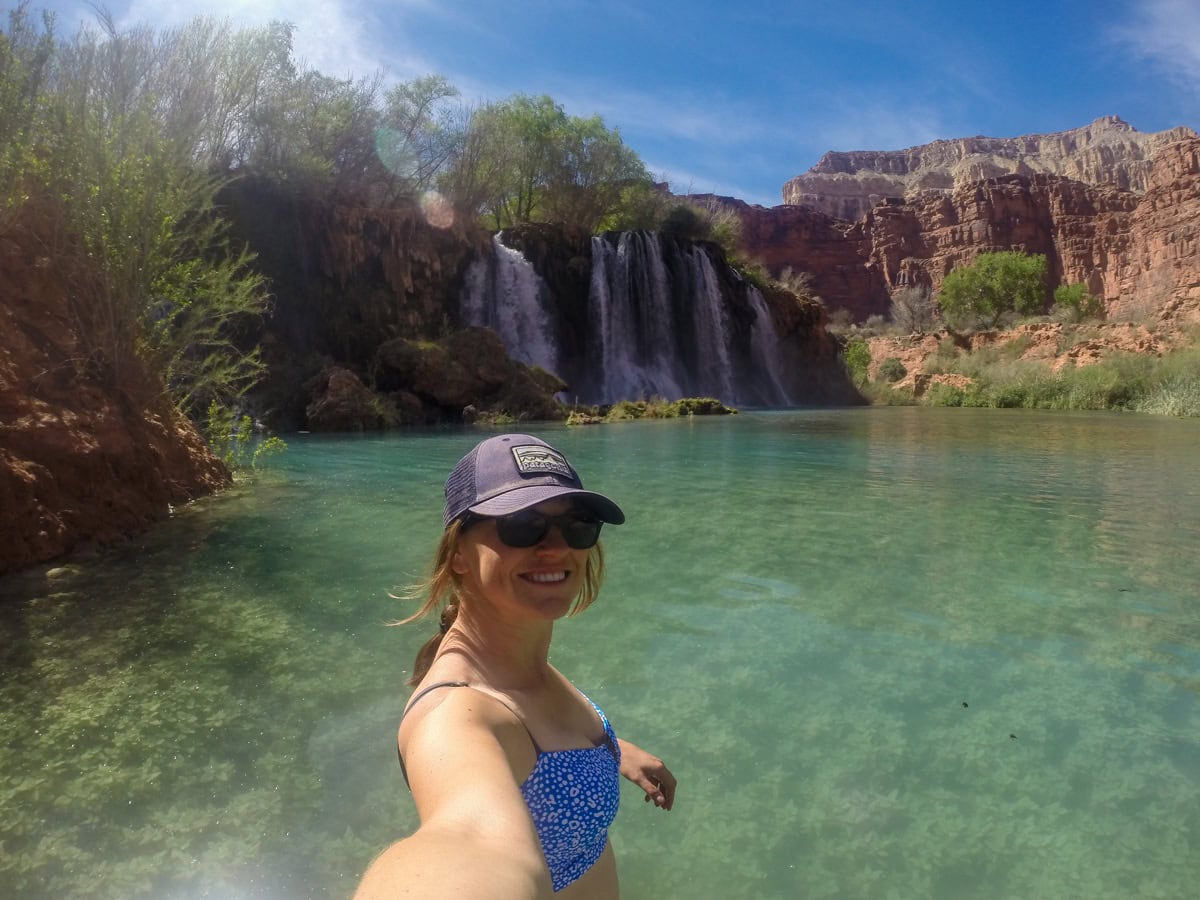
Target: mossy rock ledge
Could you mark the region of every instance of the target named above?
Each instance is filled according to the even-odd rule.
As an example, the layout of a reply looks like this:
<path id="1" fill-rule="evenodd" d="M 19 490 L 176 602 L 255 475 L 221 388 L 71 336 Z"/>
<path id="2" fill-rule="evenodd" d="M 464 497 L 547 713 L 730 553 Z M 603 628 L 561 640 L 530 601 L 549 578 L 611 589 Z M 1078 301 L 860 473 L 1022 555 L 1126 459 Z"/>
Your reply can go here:
<path id="1" fill-rule="evenodd" d="M 510 358 L 497 334 L 488 328 L 468 327 L 437 341 L 397 338 L 379 345 L 368 372 L 361 376 L 343 367 L 330 367 L 305 385 L 310 399 L 306 409 L 309 429 L 321 431 L 363 431 L 410 425 L 483 420 L 562 420 L 566 413 L 554 395 L 569 386 L 552 374 Z"/>

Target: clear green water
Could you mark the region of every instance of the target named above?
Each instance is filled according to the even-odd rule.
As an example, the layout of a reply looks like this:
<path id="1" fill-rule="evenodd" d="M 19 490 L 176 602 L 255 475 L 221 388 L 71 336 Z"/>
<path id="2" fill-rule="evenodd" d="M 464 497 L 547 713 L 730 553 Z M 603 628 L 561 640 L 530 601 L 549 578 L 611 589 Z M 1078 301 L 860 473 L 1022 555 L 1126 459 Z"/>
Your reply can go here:
<path id="1" fill-rule="evenodd" d="M 627 790 L 614 833 L 625 898 L 1112 898 L 1193 896 L 1200 869 L 1200 422 L 1147 417 L 903 408 L 766 414 L 572 429 L 538 428 L 628 512 L 629 524 L 606 531 L 610 576 L 596 607 L 558 627 L 552 659 L 608 711 L 617 730 L 667 759 L 681 782 L 676 811 L 664 815 Z M 394 735 L 408 665 L 429 627 L 385 628 L 403 609 L 387 592 L 422 571 L 439 529 L 441 479 L 478 433 L 442 432 L 360 439 L 299 438 L 256 487 L 192 505 L 141 542 L 49 578 L 42 571 L 0 581 L 0 733 L 0 895 L 7 897 L 347 897 L 373 854 L 416 824 L 395 760 Z"/>

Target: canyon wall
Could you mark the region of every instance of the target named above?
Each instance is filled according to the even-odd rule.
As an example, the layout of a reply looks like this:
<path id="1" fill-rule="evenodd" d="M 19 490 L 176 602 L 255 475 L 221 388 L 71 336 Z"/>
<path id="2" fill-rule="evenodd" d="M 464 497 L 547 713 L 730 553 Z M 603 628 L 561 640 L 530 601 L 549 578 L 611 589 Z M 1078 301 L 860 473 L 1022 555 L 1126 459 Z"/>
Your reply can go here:
<path id="1" fill-rule="evenodd" d="M 1105 116 L 1083 127 L 1050 134 L 1034 134 L 1013 138 L 972 137 L 944 140 L 896 151 L 827 152 L 808 172 L 786 182 L 781 193 L 785 205 L 803 205 L 841 220 L 856 221 L 882 201 L 892 198 L 910 198 L 917 193 L 931 190 L 949 193 L 968 184 L 1010 174 L 1029 176 L 1040 174 L 1060 175 L 1092 185 L 1108 184 L 1140 194 L 1148 190 L 1154 155 L 1165 145 L 1197 135 L 1191 128 L 1180 127 L 1157 133 L 1141 133 L 1116 116 Z"/>
<path id="2" fill-rule="evenodd" d="M 928 190 L 879 202 L 852 225 L 807 208 L 786 206 L 766 209 L 733 203 L 743 221 L 743 252 L 765 262 L 774 275 L 788 267 L 811 274 L 813 290 L 832 309 L 846 309 L 859 321 L 873 314 L 887 314 L 892 291 L 909 285 L 925 285 L 937 292 L 946 273 L 983 253 L 1007 250 L 1046 254 L 1049 265 L 1048 294 L 1059 283 L 1085 282 L 1093 293 L 1104 298 L 1109 317 L 1190 312 L 1200 303 L 1200 257 L 1197 253 L 1197 223 L 1200 219 L 1200 177 L 1197 173 L 1200 138 L 1190 137 L 1160 147 L 1150 165 L 1141 194 L 1109 184 L 1088 184 L 1059 174 L 1009 174 L 961 184 L 951 190 Z"/>

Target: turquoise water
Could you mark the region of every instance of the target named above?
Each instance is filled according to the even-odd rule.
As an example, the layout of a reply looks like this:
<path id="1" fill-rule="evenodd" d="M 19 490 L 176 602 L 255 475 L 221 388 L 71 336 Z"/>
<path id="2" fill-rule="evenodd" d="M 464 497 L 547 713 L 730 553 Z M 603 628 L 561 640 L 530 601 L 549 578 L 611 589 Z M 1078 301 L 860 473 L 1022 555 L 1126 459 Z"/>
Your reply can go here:
<path id="1" fill-rule="evenodd" d="M 573 429 L 537 428 L 579 465 L 586 481 L 622 502 L 630 522 L 605 531 L 610 575 L 596 607 L 558 627 L 552 659 L 609 712 L 617 731 L 665 758 L 681 782 L 675 811 L 648 808 L 630 786 L 613 834 L 626 898 L 1192 897 L 1200 867 L 1200 422 L 1116 415 L 896 408 L 761 414 Z M 387 593 L 422 572 L 440 526 L 441 479 L 478 432 L 444 432 L 365 438 L 298 438 L 256 485 L 189 506 L 141 542 L 90 561 L 0 580 L 0 730 L 0 895 L 7 897 L 348 897 L 373 854 L 416 824 L 396 763 L 394 737 L 412 656 L 429 626 L 385 627 L 406 608 Z"/>

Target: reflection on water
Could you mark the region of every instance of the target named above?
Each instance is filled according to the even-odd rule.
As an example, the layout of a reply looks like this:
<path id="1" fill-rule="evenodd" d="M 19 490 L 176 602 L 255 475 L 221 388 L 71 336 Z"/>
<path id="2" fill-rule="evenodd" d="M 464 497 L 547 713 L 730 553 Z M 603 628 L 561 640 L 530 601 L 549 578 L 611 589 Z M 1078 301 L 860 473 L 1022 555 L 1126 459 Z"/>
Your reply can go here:
<path id="1" fill-rule="evenodd" d="M 1126 416 L 958 410 L 883 409 L 742 415 L 734 419 L 633 423 L 595 429 L 541 429 L 629 513 L 628 525 L 606 530 L 610 577 L 596 607 L 559 627 L 553 659 L 610 713 L 617 729 L 665 758 L 681 779 L 679 803 L 670 815 L 648 809 L 630 789 L 614 834 L 626 897 L 1177 897 L 1191 894 L 1200 839 L 1200 561 L 1200 473 L 1193 461 L 1200 423 Z M 416 824 L 395 762 L 394 737 L 407 669 L 426 627 L 385 628 L 402 610 L 387 591 L 421 573 L 439 529 L 441 478 L 477 435 L 440 431 L 397 437 L 299 440 L 256 488 L 192 505 L 140 543 L 95 560 L 0 581 L 0 724 L 7 738 L 0 755 L 0 894 L 16 897 L 347 897 L 371 855 Z"/>

